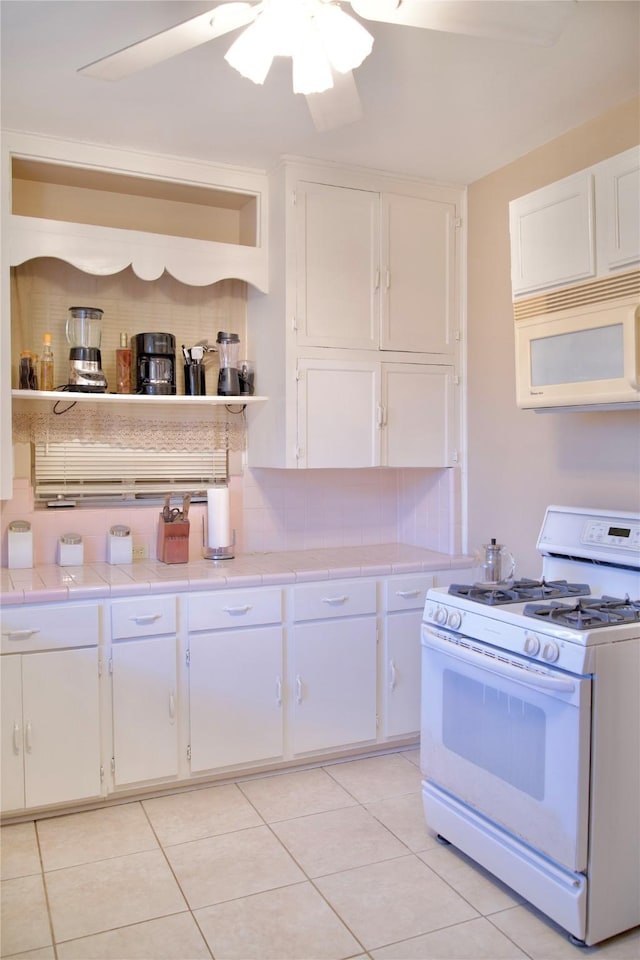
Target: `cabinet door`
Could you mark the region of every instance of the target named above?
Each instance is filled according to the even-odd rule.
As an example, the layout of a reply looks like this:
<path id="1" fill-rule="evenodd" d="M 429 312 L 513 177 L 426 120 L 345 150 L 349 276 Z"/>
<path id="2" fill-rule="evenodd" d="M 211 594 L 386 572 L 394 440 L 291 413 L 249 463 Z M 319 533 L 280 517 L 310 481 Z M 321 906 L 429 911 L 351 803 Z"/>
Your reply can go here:
<path id="1" fill-rule="evenodd" d="M 379 219 L 379 193 L 307 182 L 299 182 L 296 191 L 296 320 L 298 344 L 368 349 L 378 347 Z"/>
<path id="2" fill-rule="evenodd" d="M 640 148 L 633 148 L 599 165 L 596 174 L 596 211 L 598 219 L 598 236 L 599 274 L 624 268 L 640 261 Z"/>
<path id="3" fill-rule="evenodd" d="M 421 632 L 422 610 L 415 610 L 388 614 L 385 625 L 385 635 L 382 676 L 383 680 L 383 735 L 388 738 L 418 733 L 420 726 L 421 670 Z"/>
<path id="4" fill-rule="evenodd" d="M 592 172 L 583 171 L 511 202 L 510 215 L 512 290 L 514 296 L 549 287 L 568 285 L 595 276 L 594 192 Z"/>
<path id="5" fill-rule="evenodd" d="M 191 635 L 189 669 L 191 768 L 193 772 L 281 757 L 283 750 L 282 687 L 282 629 L 280 625 L 251 629 Z"/>
<path id="6" fill-rule="evenodd" d="M 446 365 L 382 364 L 384 423 L 382 433 L 382 462 L 384 466 L 401 467 L 443 467 L 452 465 L 454 453 L 455 398 L 452 367 Z"/>
<path id="7" fill-rule="evenodd" d="M 383 215 L 381 237 L 381 348 L 400 351 L 450 353 L 452 348 L 455 302 L 456 260 L 456 213 L 454 204 L 401 195 L 385 194 L 383 198 Z"/>
<path id="8" fill-rule="evenodd" d="M 112 680 L 115 781 L 117 785 L 156 779 L 166 779 L 177 775 L 178 765 L 176 713 L 176 640 L 172 635 L 117 643 L 112 646 Z"/>
<path id="9" fill-rule="evenodd" d="M 376 710 L 377 697 L 376 688 L 376 620 L 374 616 L 341 620 L 330 620 L 297 624 L 294 633 L 292 668 L 294 707 L 292 741 L 294 754 L 335 748 L 366 741 L 375 741 L 377 733 Z"/>
<path id="10" fill-rule="evenodd" d="M 32 807 L 98 796 L 101 790 L 100 769 L 100 737 L 98 652 L 96 648 L 46 652 L 25 655 L 22 659 L 24 743 L 25 759 L 25 797 L 27 806 Z"/>
<path id="11" fill-rule="evenodd" d="M 369 467 L 379 465 L 379 454 L 381 414 L 380 399 L 380 365 L 375 363 L 335 360 L 304 360 L 298 362 L 298 466 L 309 468 L 324 468 Z"/>
<path id="12" fill-rule="evenodd" d="M 1 762 L 1 807 L 3 811 L 16 810 L 23 808 L 25 804 L 24 783 L 24 755 L 22 709 L 22 659 L 20 655 L 2 656 L 0 664 L 1 680 L 0 758 Z"/>

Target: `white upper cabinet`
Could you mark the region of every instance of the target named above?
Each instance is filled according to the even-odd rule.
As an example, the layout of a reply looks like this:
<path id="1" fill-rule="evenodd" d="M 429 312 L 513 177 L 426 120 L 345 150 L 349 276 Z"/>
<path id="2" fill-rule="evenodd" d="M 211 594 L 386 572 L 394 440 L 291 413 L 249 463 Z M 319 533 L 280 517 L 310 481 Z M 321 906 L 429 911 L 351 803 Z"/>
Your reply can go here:
<path id="1" fill-rule="evenodd" d="M 248 457 L 250 466 L 280 468 L 391 466 L 448 466 L 452 461 L 456 430 L 451 391 L 459 361 L 463 190 L 369 171 L 296 161 L 284 163 L 271 177 L 271 212 L 269 297 L 248 291 L 248 350 L 260 372 L 260 389 L 271 401 L 259 411 L 247 411 L 249 423 Z M 413 416 L 424 430 L 411 431 L 407 425 Z"/>
<path id="2" fill-rule="evenodd" d="M 295 186 L 296 230 L 295 324 L 298 345 L 358 349 L 376 349 L 422 353 L 451 354 L 453 314 L 455 307 L 455 232 L 459 221 L 454 203 L 436 199 L 301 181 Z"/>
<path id="3" fill-rule="evenodd" d="M 640 148 L 625 151 L 596 167 L 596 216 L 598 224 L 604 224 L 604 229 L 597 231 L 598 247 L 598 261 L 600 268 L 612 271 L 623 269 L 640 261 Z"/>
<path id="4" fill-rule="evenodd" d="M 452 341 L 455 331 L 456 277 L 455 262 L 456 234 L 459 224 L 455 203 L 412 196 L 385 193 L 382 198 L 381 264 L 380 277 L 380 347 L 385 350 L 446 354 L 452 354 Z"/>
<path id="5" fill-rule="evenodd" d="M 512 287 L 514 295 L 528 292 L 546 287 L 569 284 L 595 276 L 594 198 L 593 176 L 589 173 L 579 173 L 510 203 L 510 224 L 512 255 Z"/>
<path id="6" fill-rule="evenodd" d="M 640 262 L 640 147 L 634 148 L 511 202 L 509 209 L 510 222 L 512 290 L 514 299 L 541 290 L 564 287 L 590 280 L 605 278 Z"/>
<path id="7" fill-rule="evenodd" d="M 330 186 L 325 184 L 302 182 L 296 188 L 296 281 L 295 285 L 297 340 L 300 345 L 309 345 L 369 349 L 378 347 L 379 251 L 379 196 L 369 191 Z"/>

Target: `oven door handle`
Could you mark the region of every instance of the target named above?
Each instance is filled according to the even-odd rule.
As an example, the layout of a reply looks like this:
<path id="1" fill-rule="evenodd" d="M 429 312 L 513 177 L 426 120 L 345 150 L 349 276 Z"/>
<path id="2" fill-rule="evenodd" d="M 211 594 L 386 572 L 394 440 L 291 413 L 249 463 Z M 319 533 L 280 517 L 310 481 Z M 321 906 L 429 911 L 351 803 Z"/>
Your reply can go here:
<path id="1" fill-rule="evenodd" d="M 530 671 L 481 652 L 477 652 L 444 639 L 425 626 L 423 633 L 423 641 L 426 646 L 497 675 L 513 679 L 528 686 L 560 693 L 573 693 L 576 689 L 576 683 L 569 677 L 556 677 Z"/>

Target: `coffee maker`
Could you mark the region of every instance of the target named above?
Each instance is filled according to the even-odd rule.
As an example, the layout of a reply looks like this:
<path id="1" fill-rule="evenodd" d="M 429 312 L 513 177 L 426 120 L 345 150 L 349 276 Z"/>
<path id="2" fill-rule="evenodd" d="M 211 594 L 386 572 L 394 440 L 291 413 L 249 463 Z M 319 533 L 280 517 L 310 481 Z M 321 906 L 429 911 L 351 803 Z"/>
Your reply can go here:
<path id="1" fill-rule="evenodd" d="M 69 307 L 66 325 L 66 338 L 70 345 L 69 362 L 69 377 L 67 389 L 72 392 L 87 392 L 104 393 L 107 388 L 106 378 L 101 368 L 101 324 L 103 313 L 102 309 L 91 307 Z"/>
<path id="2" fill-rule="evenodd" d="M 158 395 L 175 395 L 176 391 L 175 366 L 175 337 L 170 334 L 158 332 L 139 333 L 131 338 L 132 364 L 132 380 L 135 376 L 135 392 L 139 394 Z"/>

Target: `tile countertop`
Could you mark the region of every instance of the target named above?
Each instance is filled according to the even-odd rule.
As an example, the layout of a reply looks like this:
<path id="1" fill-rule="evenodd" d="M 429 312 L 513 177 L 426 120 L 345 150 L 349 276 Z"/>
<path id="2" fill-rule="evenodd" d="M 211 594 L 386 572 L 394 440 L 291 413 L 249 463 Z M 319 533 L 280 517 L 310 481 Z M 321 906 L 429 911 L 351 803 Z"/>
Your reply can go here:
<path id="1" fill-rule="evenodd" d="M 280 552 L 244 554 L 225 561 L 196 560 L 183 564 L 165 564 L 156 560 L 144 560 L 121 566 L 98 562 L 75 567 L 61 567 L 57 565 L 36 566 L 32 569 L 0 569 L 0 604 L 14 604 L 117 597 L 134 595 L 270 585 L 282 585 L 318 580 L 365 576 L 380 576 L 474 567 L 473 558 L 461 555 L 450 555 L 399 543 Z"/>

